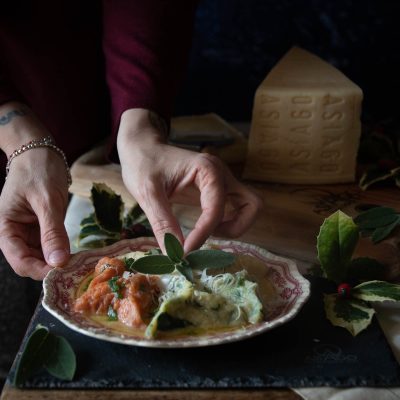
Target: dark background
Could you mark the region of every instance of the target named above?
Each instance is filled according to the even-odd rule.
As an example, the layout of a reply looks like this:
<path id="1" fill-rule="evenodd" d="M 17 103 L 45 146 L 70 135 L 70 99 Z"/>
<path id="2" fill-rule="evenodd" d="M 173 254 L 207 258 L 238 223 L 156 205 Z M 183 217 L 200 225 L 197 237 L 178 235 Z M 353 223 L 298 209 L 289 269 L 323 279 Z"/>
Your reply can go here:
<path id="1" fill-rule="evenodd" d="M 250 121 L 254 92 L 269 71 L 291 46 L 298 45 L 316 54 L 337 67 L 362 88 L 365 96 L 363 109 L 364 115 L 377 120 L 392 118 L 399 120 L 400 94 L 400 27 L 400 1 L 345 0 L 202 0 L 199 5 L 196 20 L 192 51 L 188 74 L 176 103 L 175 115 L 215 112 L 230 121 Z M 0 308 L 1 312 L 0 331 L 0 388 L 17 350 L 40 292 L 40 284 L 35 284 L 27 278 L 19 278 L 13 273 L 4 260 L 0 260 Z"/>
<path id="2" fill-rule="evenodd" d="M 192 52 L 188 75 L 177 101 L 175 110 L 177 115 L 214 112 L 231 121 L 250 120 L 254 93 L 257 87 L 277 61 L 295 44 L 319 56 L 335 66 L 364 90 L 364 113 L 377 120 L 389 117 L 397 117 L 400 104 L 400 1 L 392 1 L 358 0 L 204 0 L 199 3 L 196 21 Z"/>

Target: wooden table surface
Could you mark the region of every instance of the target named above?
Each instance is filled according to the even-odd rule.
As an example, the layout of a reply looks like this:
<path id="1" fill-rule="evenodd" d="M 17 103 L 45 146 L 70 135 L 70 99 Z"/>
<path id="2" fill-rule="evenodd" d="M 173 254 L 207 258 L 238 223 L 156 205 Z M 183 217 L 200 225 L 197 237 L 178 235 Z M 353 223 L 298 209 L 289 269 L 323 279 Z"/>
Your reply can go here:
<path id="1" fill-rule="evenodd" d="M 83 400 L 113 400 L 119 399 L 123 400 L 127 399 L 134 400 L 250 400 L 298 400 L 302 398 L 290 389 L 243 390 L 149 390 L 49 390 L 35 390 L 17 389 L 5 384 L 0 400 L 38 400 L 55 399 L 62 400 L 66 399 Z"/>

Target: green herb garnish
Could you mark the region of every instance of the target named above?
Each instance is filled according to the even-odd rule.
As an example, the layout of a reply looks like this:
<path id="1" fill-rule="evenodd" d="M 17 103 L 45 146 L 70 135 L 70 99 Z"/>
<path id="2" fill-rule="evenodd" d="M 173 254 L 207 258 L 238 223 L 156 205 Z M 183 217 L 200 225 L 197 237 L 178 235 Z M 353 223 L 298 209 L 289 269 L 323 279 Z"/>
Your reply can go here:
<path id="1" fill-rule="evenodd" d="M 60 379 L 67 380 L 72 380 L 76 369 L 76 357 L 72 348 L 66 339 L 61 336 L 57 336 L 50 332 L 48 328 L 39 324 L 28 338 L 16 368 L 15 374 L 13 380 L 13 385 L 20 386 L 30 377 L 44 368 L 52 375 Z"/>
<path id="2" fill-rule="evenodd" d="M 197 250 L 190 253 L 185 257 L 183 248 L 177 237 L 167 232 L 164 237 L 164 244 L 167 255 L 148 255 L 138 259 L 134 263 L 130 265 L 130 269 L 141 273 L 150 274 L 163 274 L 172 273 L 175 269 L 178 271 L 190 281 L 193 281 L 193 269 L 201 270 L 211 268 L 224 268 L 234 263 L 235 257 L 232 253 L 228 253 L 220 250 Z"/>
<path id="3" fill-rule="evenodd" d="M 118 320 L 118 316 L 117 313 L 112 306 L 113 305 L 110 305 L 107 312 L 108 320 L 111 321 L 116 321 Z"/>
<path id="4" fill-rule="evenodd" d="M 360 236 L 359 229 L 377 229 L 384 223 L 390 224 L 394 222 L 392 210 L 383 207 L 383 210 L 371 210 L 367 219 L 360 218 L 355 220 L 339 210 L 327 218 L 321 226 L 317 241 L 318 256 L 324 276 L 338 285 L 337 293 L 324 295 L 325 312 L 328 319 L 336 326 L 344 327 L 355 336 L 369 325 L 375 312 L 369 301 L 400 301 L 400 286 L 376 279 L 382 275 L 383 265 L 376 260 L 367 257 L 351 258 Z"/>
<path id="5" fill-rule="evenodd" d="M 121 299 L 122 297 L 121 291 L 122 287 L 123 286 L 118 283 L 119 276 L 115 276 L 109 280 L 108 283 L 109 286 L 111 290 L 114 294 L 116 298 Z"/>

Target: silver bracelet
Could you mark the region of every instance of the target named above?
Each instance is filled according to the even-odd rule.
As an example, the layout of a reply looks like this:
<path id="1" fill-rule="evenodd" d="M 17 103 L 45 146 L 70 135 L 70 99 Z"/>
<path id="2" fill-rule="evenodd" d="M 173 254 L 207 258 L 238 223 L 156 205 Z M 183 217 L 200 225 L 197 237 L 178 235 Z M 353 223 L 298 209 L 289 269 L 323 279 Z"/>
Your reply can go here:
<path id="1" fill-rule="evenodd" d="M 9 173 L 11 163 L 14 158 L 26 151 L 31 149 L 40 148 L 46 147 L 51 149 L 61 156 L 64 162 L 66 168 L 68 187 L 71 185 L 72 181 L 71 175 L 68 163 L 64 152 L 58 147 L 54 143 L 51 137 L 49 136 L 36 140 L 32 140 L 26 144 L 22 145 L 20 148 L 15 150 L 9 157 L 6 167 L 6 180 Z"/>

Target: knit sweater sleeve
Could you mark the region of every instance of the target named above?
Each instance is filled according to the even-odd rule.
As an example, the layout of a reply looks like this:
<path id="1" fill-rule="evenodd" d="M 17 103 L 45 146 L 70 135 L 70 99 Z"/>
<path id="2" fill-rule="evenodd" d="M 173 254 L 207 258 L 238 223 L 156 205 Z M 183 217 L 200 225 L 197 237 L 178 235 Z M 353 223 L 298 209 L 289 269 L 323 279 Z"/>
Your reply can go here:
<path id="1" fill-rule="evenodd" d="M 121 114 L 126 110 L 133 108 L 142 108 L 149 109 L 157 113 L 168 122 L 171 115 L 174 98 L 185 71 L 191 43 L 194 17 L 197 1 L 186 0 L 103 0 L 103 50 L 105 58 L 106 72 L 106 79 L 111 99 L 112 117 L 112 129 L 115 137 L 119 125 Z"/>

